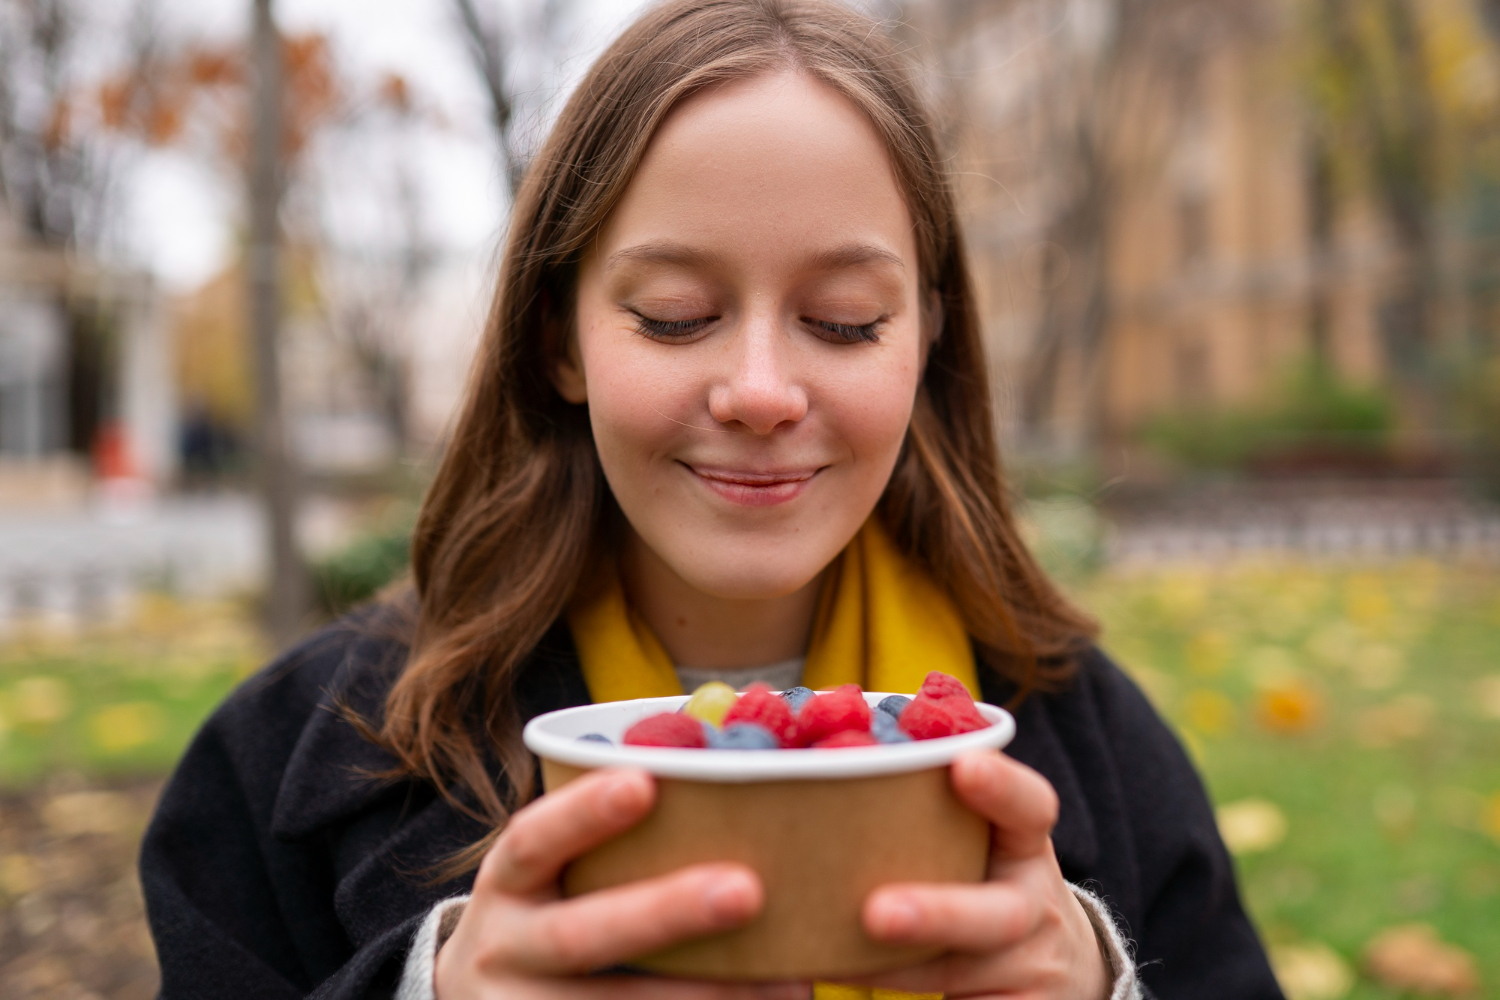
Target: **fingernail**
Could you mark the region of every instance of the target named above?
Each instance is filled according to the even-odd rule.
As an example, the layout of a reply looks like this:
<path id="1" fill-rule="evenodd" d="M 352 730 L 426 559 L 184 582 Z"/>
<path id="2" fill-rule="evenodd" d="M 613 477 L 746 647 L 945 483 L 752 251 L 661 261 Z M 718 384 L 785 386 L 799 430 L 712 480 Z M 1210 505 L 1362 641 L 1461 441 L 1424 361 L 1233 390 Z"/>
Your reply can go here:
<path id="1" fill-rule="evenodd" d="M 911 933 L 916 927 L 919 917 L 917 907 L 909 897 L 899 896 L 891 896 L 882 900 L 876 910 L 878 928 L 883 934 L 891 936 L 901 936 Z"/>
<path id="2" fill-rule="evenodd" d="M 743 915 L 747 908 L 748 896 L 752 890 L 746 877 L 737 873 L 716 877 L 704 888 L 703 897 L 706 908 L 713 917 L 720 919 L 732 919 Z"/>

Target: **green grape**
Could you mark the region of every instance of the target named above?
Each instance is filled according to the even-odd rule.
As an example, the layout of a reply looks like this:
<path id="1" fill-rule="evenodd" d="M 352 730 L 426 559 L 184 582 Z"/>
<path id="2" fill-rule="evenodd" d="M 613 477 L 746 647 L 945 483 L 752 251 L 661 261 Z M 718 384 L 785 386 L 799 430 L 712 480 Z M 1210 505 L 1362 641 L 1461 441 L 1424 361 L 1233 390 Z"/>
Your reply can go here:
<path id="1" fill-rule="evenodd" d="M 737 697 L 735 690 L 728 684 L 718 681 L 712 681 L 699 686 L 682 709 L 683 713 L 702 722 L 718 727 L 731 707 L 735 704 Z"/>

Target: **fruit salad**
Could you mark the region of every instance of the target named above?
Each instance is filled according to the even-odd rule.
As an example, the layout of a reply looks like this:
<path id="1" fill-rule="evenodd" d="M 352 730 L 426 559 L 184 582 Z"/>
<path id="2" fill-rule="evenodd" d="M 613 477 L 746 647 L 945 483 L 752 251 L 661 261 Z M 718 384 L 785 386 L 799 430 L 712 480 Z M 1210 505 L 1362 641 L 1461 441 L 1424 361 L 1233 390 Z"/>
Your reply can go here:
<path id="1" fill-rule="evenodd" d="M 777 693 L 764 683 L 751 684 L 742 694 L 721 681 L 700 685 L 678 712 L 663 712 L 638 721 L 625 732 L 622 743 L 629 746 L 743 750 L 824 749 L 903 743 L 971 732 L 991 725 L 980 713 L 964 685 L 949 675 L 936 671 L 929 673 L 916 696 L 890 695 L 871 709 L 859 685 L 848 684 L 820 693 L 799 686 Z M 609 744 L 609 738 L 593 732 L 579 739 Z"/>

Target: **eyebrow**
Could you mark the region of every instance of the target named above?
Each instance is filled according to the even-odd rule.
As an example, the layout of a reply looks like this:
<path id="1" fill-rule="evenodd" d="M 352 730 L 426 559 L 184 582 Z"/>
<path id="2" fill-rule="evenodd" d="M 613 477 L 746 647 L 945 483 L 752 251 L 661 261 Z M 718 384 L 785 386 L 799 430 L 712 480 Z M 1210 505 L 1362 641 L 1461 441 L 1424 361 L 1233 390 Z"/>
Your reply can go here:
<path id="1" fill-rule="evenodd" d="M 633 262 L 685 267 L 711 267 L 722 263 L 721 255 L 676 243 L 660 242 L 642 244 L 624 248 L 610 255 L 605 264 L 605 269 L 610 270 L 622 264 Z M 812 269 L 826 271 L 850 269 L 875 264 L 888 264 L 904 270 L 905 264 L 901 257 L 887 249 L 871 244 L 848 244 L 813 254 L 807 263 Z"/>

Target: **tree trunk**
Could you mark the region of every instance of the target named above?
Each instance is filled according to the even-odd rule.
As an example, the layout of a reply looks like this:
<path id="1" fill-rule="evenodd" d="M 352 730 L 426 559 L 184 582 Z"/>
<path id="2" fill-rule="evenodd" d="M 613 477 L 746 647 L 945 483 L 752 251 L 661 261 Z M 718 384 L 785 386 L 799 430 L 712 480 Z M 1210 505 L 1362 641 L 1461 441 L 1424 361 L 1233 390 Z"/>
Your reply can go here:
<path id="1" fill-rule="evenodd" d="M 287 645 L 299 635 L 307 607 L 308 580 L 295 535 L 298 486 L 282 398 L 278 348 L 281 305 L 279 213 L 283 188 L 281 145 L 283 129 L 281 42 L 273 17 L 272 0 L 254 0 L 252 65 L 254 71 L 251 148 L 248 180 L 251 234 L 247 264 L 249 322 L 254 348 L 257 408 L 258 472 L 267 523 L 269 570 L 266 609 L 268 630 L 278 649 Z"/>

